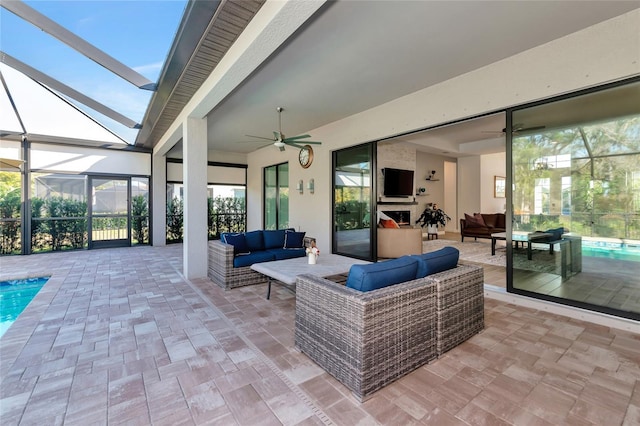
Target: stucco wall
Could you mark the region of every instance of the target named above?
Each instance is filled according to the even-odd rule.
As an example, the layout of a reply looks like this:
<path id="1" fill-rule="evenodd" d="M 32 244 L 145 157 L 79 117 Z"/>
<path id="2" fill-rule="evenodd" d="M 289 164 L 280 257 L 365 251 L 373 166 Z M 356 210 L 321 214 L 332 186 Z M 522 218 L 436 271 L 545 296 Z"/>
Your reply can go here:
<path id="1" fill-rule="evenodd" d="M 329 247 L 331 235 L 331 151 L 365 142 L 379 139 L 430 126 L 562 94 L 640 74 L 640 34 L 638 30 L 640 9 L 626 14 L 434 86 L 422 90 L 336 122 L 307 132 L 324 143 L 315 149 L 314 163 L 308 170 L 297 166 L 297 150 L 289 149 L 282 153 L 269 146 L 248 155 L 249 175 L 248 202 L 252 209 L 248 219 L 249 229 L 260 227 L 262 210 L 254 208 L 261 203 L 261 173 L 264 166 L 289 161 L 291 182 L 315 178 L 316 190 L 314 195 L 292 193 L 290 200 L 290 223 L 317 237 L 320 244 Z M 474 182 L 465 179 L 465 162 L 458 163 L 459 212 L 478 210 L 482 207 L 479 200 L 473 202 L 473 187 L 480 194 L 479 170 Z"/>

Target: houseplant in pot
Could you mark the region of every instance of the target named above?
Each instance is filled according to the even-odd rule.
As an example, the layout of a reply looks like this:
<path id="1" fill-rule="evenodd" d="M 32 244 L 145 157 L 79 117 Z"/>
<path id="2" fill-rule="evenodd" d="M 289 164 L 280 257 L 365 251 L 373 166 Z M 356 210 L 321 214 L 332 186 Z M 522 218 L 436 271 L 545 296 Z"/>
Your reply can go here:
<path id="1" fill-rule="evenodd" d="M 441 209 L 434 203 L 428 203 L 425 209 L 415 223 L 417 224 L 419 223 L 421 227 L 427 226 L 427 232 L 431 234 L 437 234 L 437 229 L 438 225 L 445 226 L 451 218 Z"/>

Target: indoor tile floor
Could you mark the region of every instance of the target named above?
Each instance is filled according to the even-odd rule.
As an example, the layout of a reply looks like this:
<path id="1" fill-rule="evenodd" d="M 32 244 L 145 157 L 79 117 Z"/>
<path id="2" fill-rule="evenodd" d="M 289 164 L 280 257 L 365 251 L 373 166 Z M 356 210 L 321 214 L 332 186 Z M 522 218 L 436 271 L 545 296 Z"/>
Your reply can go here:
<path id="1" fill-rule="evenodd" d="M 486 299 L 486 330 L 439 358 L 376 393 L 364 403 L 358 403 L 348 390 L 293 347 L 295 295 L 276 285 L 270 300 L 266 300 L 266 284 L 224 291 L 205 279 L 188 281 L 181 275 L 182 245 L 163 247 L 142 247 L 6 257 L 0 258 L 0 279 L 51 275 L 50 280 L 0 341 L 0 420 L 3 425 L 141 424 L 300 425 L 328 424 L 343 425 L 477 425 L 481 424 L 548 425 L 640 425 L 640 335 L 552 314 Z"/>

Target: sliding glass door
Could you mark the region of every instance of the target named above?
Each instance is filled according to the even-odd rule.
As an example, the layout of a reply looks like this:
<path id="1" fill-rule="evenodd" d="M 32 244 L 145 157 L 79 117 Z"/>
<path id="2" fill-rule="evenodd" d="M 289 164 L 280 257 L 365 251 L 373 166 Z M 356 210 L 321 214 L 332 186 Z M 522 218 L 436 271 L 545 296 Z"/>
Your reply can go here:
<path id="1" fill-rule="evenodd" d="M 333 252 L 339 254 L 362 259 L 374 260 L 374 240 L 372 232 L 372 217 L 371 219 L 373 184 L 372 173 L 374 160 L 372 143 L 334 152 L 333 161 L 333 221 L 334 225 L 333 240 Z"/>
<path id="2" fill-rule="evenodd" d="M 626 317 L 640 318 L 640 81 L 528 107 L 513 111 L 512 160 L 512 185 L 513 231 L 529 234 L 533 242 L 533 255 L 528 257 L 522 249 L 512 248 L 512 279 L 509 285 L 513 291 Z M 562 236 L 554 235 L 553 230 L 560 228 L 565 232 Z"/>

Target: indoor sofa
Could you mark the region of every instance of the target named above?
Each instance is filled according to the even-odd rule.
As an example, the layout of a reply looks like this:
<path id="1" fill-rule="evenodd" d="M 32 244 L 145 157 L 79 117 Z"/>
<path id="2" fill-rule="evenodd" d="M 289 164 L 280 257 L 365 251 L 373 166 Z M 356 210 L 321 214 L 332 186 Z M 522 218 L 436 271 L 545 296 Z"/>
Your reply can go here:
<path id="1" fill-rule="evenodd" d="M 362 401 L 376 391 L 434 359 L 478 333 L 484 328 L 484 280 L 483 269 L 477 266 L 457 264 L 458 251 L 451 246 L 444 249 L 418 256 L 404 256 L 400 258 L 371 264 L 352 266 L 345 286 L 313 275 L 302 275 L 297 278 L 296 295 L 295 346 L 347 387 Z"/>
<path id="2" fill-rule="evenodd" d="M 506 232 L 506 215 L 502 213 L 484 214 L 476 213 L 472 216 L 465 213 L 465 218 L 460 218 L 460 225 L 461 241 L 464 242 L 464 237 L 484 238 L 491 239 L 491 233 Z"/>
<path id="3" fill-rule="evenodd" d="M 215 283 L 226 290 L 242 286 L 258 284 L 267 282 L 266 276 L 252 270 L 251 264 L 306 256 L 305 248 L 309 246 L 314 239 L 306 236 L 304 232 L 297 232 L 293 229 L 283 229 L 281 230 L 258 230 L 242 233 L 222 233 L 220 240 L 213 240 L 208 242 L 208 277 Z"/>

